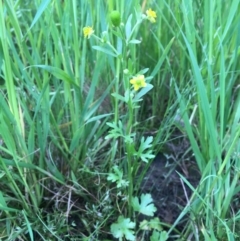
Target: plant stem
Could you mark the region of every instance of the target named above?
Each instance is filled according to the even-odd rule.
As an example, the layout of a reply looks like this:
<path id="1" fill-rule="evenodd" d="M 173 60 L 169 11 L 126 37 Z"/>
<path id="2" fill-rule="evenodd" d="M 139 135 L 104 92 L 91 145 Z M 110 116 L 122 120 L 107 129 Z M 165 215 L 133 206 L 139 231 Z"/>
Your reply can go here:
<path id="1" fill-rule="evenodd" d="M 127 142 L 127 154 L 128 170 L 127 168 L 129 185 L 128 188 L 128 199 L 129 203 L 128 208 L 128 214 L 131 218 L 132 212 L 132 207 L 131 207 L 133 191 L 133 185 L 132 168 L 133 148 L 133 144 L 129 142 Z M 133 111 L 132 104 L 130 96 L 129 96 L 128 109 L 129 114 L 129 118 L 127 127 L 127 131 L 126 135 L 129 136 L 131 133 L 132 129 L 133 115 Z M 130 95 L 130 91 L 129 94 Z"/>
<path id="2" fill-rule="evenodd" d="M 121 61 L 119 57 L 118 57 L 116 61 L 117 61 L 116 64 L 116 78 L 115 91 L 118 95 L 119 89 L 119 85 L 120 73 L 120 69 Z M 115 123 L 119 122 L 118 121 L 119 116 L 118 105 L 118 98 L 115 98 Z"/>

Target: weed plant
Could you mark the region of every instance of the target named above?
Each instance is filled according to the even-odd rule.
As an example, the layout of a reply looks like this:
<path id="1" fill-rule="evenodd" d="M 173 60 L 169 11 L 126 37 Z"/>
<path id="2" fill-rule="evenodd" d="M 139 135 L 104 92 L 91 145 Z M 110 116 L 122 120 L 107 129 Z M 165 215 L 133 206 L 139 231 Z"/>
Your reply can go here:
<path id="1" fill-rule="evenodd" d="M 153 241 L 178 240 L 238 240 L 240 235 L 239 193 L 240 147 L 240 104 L 239 85 L 240 7 L 239 0 L 225 1 L 197 0 L 130 1 L 24 0 L 0 0 L 0 91 L 0 240 L 149 240 Z M 140 193 L 142 181 L 157 152 L 167 152 L 165 147 L 175 132 L 188 139 L 193 159 L 201 176 L 198 186 L 194 187 L 185 176 L 179 173 L 179 179 L 192 190 L 192 196 L 187 198 L 186 205 L 174 223 L 168 224 L 156 216 L 156 209 L 151 193 Z M 188 220 L 180 230 L 178 224 L 185 216 Z"/>

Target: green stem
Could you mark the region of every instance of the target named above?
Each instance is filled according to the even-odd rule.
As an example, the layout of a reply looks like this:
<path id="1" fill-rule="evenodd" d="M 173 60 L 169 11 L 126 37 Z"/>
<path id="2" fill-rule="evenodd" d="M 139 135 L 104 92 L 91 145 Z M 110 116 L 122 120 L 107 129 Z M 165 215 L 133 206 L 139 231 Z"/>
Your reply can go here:
<path id="1" fill-rule="evenodd" d="M 128 201 L 129 199 L 128 212 L 129 212 L 128 214 L 131 218 L 132 212 L 132 207 L 131 207 L 133 191 L 133 184 L 132 169 L 133 165 L 132 161 L 133 155 L 133 144 L 129 142 L 127 142 L 127 153 L 128 171 L 128 179 L 129 183 L 128 190 Z M 131 99 L 129 96 L 128 108 L 129 114 L 129 118 L 127 128 L 127 132 L 126 134 L 127 136 L 131 134 L 132 129 L 133 117 L 133 110 L 131 100 Z M 130 93 L 128 94 L 130 95 Z"/>
<path id="2" fill-rule="evenodd" d="M 120 72 L 120 67 L 121 61 L 119 57 L 117 58 L 116 67 L 116 78 L 115 91 L 118 95 L 119 90 L 119 86 Z M 118 121 L 119 116 L 118 107 L 118 98 L 115 98 L 115 123 L 119 122 Z"/>

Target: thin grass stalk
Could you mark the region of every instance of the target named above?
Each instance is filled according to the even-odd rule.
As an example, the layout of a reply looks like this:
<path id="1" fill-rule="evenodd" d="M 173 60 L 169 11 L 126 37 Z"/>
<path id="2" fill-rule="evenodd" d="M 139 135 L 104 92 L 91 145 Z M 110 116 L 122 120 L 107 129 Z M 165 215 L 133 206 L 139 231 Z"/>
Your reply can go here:
<path id="1" fill-rule="evenodd" d="M 213 1 L 209 1 L 205 0 L 204 3 L 204 22 L 205 20 L 204 27 L 204 42 L 207 43 L 208 43 L 208 60 L 210 64 L 211 66 L 213 62 L 213 44 L 214 36 L 213 38 L 214 20 L 214 14 L 216 14 L 215 9 L 215 0 Z"/>
<path id="2" fill-rule="evenodd" d="M 194 56 L 197 56 L 196 43 L 195 31 L 196 31 L 194 26 L 195 20 L 194 18 L 193 3 L 192 1 L 184 0 L 182 1 L 183 15 L 183 16 L 185 28 L 186 38 L 190 44 L 193 52 Z"/>
<path id="3" fill-rule="evenodd" d="M 227 113 L 225 111 L 226 101 L 225 103 L 226 93 L 225 89 L 226 87 L 225 83 L 226 81 L 225 65 L 224 60 L 224 52 L 223 47 L 221 47 L 220 68 L 220 82 L 219 86 L 220 90 L 220 104 L 219 102 L 220 108 L 220 131 L 219 129 L 220 135 L 220 145 L 222 146 L 224 145 L 223 140 L 224 142 L 224 136 L 227 130 L 225 129 L 226 127 L 226 117 Z"/>

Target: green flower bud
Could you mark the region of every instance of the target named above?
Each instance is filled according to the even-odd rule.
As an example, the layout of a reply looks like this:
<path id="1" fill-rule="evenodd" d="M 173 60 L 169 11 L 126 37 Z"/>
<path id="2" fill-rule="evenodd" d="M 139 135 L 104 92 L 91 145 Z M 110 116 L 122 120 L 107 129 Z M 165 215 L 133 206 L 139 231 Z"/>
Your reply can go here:
<path id="1" fill-rule="evenodd" d="M 129 74 L 129 70 L 128 69 L 124 69 L 123 72 L 126 76 L 127 75 Z"/>
<path id="2" fill-rule="evenodd" d="M 119 12 L 115 10 L 111 12 L 110 17 L 112 24 L 116 27 L 120 26 L 121 21 L 121 17 Z"/>

